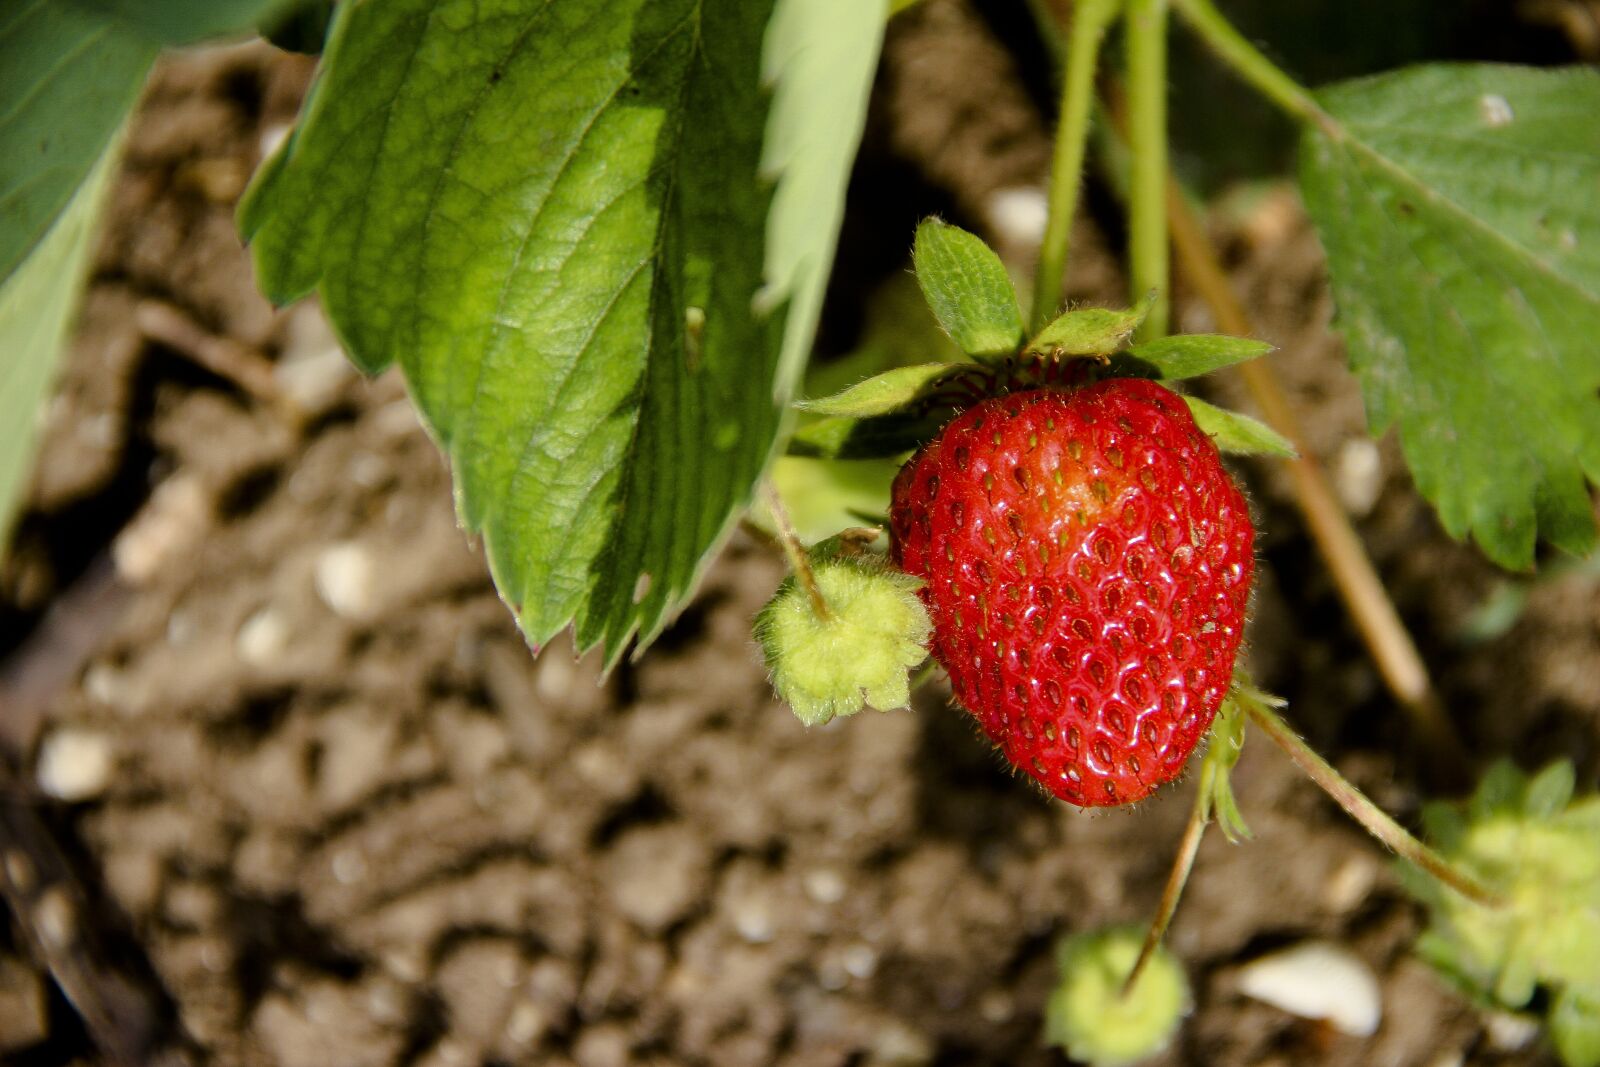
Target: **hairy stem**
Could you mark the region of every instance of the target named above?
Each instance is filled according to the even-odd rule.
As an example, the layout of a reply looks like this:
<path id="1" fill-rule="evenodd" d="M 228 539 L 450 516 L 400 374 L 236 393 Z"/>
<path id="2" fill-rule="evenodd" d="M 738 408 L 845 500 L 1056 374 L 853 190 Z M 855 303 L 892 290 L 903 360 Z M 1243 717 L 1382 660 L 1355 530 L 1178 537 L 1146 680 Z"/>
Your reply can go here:
<path id="1" fill-rule="evenodd" d="M 1268 360 L 1256 360 L 1236 368 L 1269 424 L 1296 445 L 1297 457 L 1288 461 L 1295 501 L 1341 597 L 1384 682 L 1427 743 L 1430 758 L 1449 784 L 1463 784 L 1470 761 L 1464 746 L 1438 698 L 1422 656 L 1387 593 L 1359 537 L 1305 439 L 1297 415 Z M 1166 190 L 1174 246 L 1186 278 L 1210 308 L 1220 330 L 1231 335 L 1252 336 L 1256 331 L 1225 272 L 1213 245 L 1176 182 L 1169 175 Z"/>
<path id="2" fill-rule="evenodd" d="M 810 600 L 813 612 L 819 619 L 826 620 L 831 618 L 831 612 L 817 582 L 804 546 L 800 541 L 792 525 L 786 509 L 776 489 L 769 481 L 763 485 L 769 509 L 772 514 L 779 541 L 799 584 L 804 588 Z"/>
<path id="3" fill-rule="evenodd" d="M 1052 319 L 1059 306 L 1069 247 L 1071 226 L 1078 207 L 1098 56 L 1105 32 L 1120 10 L 1123 0 L 1080 0 L 1075 6 L 1066 53 L 1048 199 L 1048 219 L 1039 254 L 1031 314 L 1032 332 L 1036 332 Z"/>
<path id="4" fill-rule="evenodd" d="M 1314 750 L 1265 702 L 1253 700 L 1242 702 L 1247 713 L 1327 795 L 1370 833 L 1398 855 L 1475 902 L 1489 906 L 1500 906 L 1504 902 L 1475 878 L 1456 867 L 1402 827 Z"/>
<path id="5" fill-rule="evenodd" d="M 1168 222 L 1164 183 L 1167 172 L 1166 94 L 1167 88 L 1167 0 L 1128 0 L 1125 32 L 1131 162 L 1129 200 L 1129 235 L 1131 302 L 1136 303 L 1154 291 L 1156 300 L 1136 333 L 1136 341 L 1150 340 L 1166 335 L 1170 307 Z"/>
<path id="6" fill-rule="evenodd" d="M 1122 986 L 1121 994 L 1124 998 L 1132 991 L 1146 966 L 1163 940 L 1173 918 L 1190 874 L 1205 830 L 1209 822 L 1208 809 L 1215 767 L 1208 761 L 1203 768 L 1192 808 L 1158 906 L 1157 912 L 1148 929 L 1139 954 Z"/>
<path id="7" fill-rule="evenodd" d="M 1306 89 L 1275 65 L 1253 45 L 1217 10 L 1212 0 L 1171 0 L 1181 17 L 1213 51 L 1244 80 L 1293 117 L 1333 132 L 1338 126 Z"/>

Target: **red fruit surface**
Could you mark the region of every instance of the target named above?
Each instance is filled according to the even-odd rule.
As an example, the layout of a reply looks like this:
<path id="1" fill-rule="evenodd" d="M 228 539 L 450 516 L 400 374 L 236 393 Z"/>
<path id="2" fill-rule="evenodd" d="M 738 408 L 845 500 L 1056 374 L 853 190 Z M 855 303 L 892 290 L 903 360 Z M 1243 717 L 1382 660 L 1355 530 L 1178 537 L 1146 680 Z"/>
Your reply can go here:
<path id="1" fill-rule="evenodd" d="M 1151 381 L 1114 379 L 1073 389 L 1032 389 L 987 399 L 962 413 L 903 467 L 894 484 L 891 517 L 894 558 L 903 569 L 926 580 L 922 592 L 933 621 L 933 655 L 949 674 L 955 695 L 1013 764 L 1063 800 L 1088 807 L 1135 802 L 1177 776 L 1213 718 L 1230 685 L 1253 576 L 1253 530 L 1246 501 L 1181 398 Z"/>

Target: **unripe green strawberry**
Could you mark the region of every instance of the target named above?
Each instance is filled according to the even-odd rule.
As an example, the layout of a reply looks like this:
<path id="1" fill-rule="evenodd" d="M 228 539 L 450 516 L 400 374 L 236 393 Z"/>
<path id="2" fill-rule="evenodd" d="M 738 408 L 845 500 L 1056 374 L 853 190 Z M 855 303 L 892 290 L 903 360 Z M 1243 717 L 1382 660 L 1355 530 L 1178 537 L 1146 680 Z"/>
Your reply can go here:
<path id="1" fill-rule="evenodd" d="M 867 706 L 883 711 L 910 705 L 909 669 L 924 661 L 931 623 L 917 595 L 919 580 L 887 566 L 880 556 L 839 554 L 825 548 L 811 552 L 810 573 L 823 610 L 794 577 L 787 579 L 757 618 L 756 633 L 771 674 L 774 688 L 805 725 L 822 725 L 837 716 L 852 715 Z"/>
<path id="2" fill-rule="evenodd" d="M 1243 629 L 1253 571 L 1253 531 L 1246 502 L 1180 397 L 1149 380 L 1113 379 L 1072 389 L 1033 389 L 990 398 L 963 412 L 904 466 L 894 485 L 891 515 L 894 557 L 904 570 L 921 578 L 934 629 L 932 653 L 949 674 L 955 695 L 1012 763 L 1060 798 L 1088 807 L 1135 802 L 1178 775 L 1227 693 Z"/>

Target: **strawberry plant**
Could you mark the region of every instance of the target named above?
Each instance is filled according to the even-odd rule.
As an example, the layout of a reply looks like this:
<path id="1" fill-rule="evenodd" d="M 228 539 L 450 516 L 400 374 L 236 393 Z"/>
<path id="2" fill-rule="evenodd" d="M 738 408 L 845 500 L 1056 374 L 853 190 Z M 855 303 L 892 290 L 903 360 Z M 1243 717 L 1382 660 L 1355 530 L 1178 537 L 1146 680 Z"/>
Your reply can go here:
<path id="1" fill-rule="evenodd" d="M 914 688 L 942 674 L 956 703 L 1018 772 L 1067 804 L 1132 805 L 1181 777 L 1200 748 L 1197 799 L 1158 914 L 1145 930 L 1068 942 L 1049 1032 L 1075 1056 L 1115 1063 L 1159 1048 L 1189 1001 L 1181 971 L 1159 946 L 1207 824 L 1247 836 L 1228 778 L 1248 727 L 1271 739 L 1404 862 L 1435 923 L 1421 951 L 1480 1001 L 1548 1015 L 1556 1050 L 1570 1066 L 1599 1063 L 1600 993 L 1584 969 L 1596 929 L 1594 811 L 1560 771 L 1526 782 L 1493 770 L 1466 812 L 1434 808 L 1425 845 L 1303 743 L 1245 672 L 1256 527 L 1227 453 L 1290 464 L 1307 524 L 1395 701 L 1444 765 L 1465 757 L 1421 659 L 1300 434 L 1271 369 L 1167 163 L 1169 15 L 1300 128 L 1299 188 L 1326 252 L 1337 317 L 1375 434 L 1394 426 L 1416 483 L 1447 531 L 1510 570 L 1533 566 L 1540 542 L 1575 556 L 1595 549 L 1594 481 L 1600 480 L 1600 75 L 1593 70 L 1438 63 L 1309 90 L 1267 59 L 1209 0 L 1079 0 L 1063 25 L 1049 0 L 1034 5 L 1059 62 L 1059 118 L 1045 224 L 1027 300 L 1019 299 L 1007 264 L 973 233 L 930 219 L 914 235 L 915 276 L 947 343 L 822 389 L 829 368 L 808 366 L 886 19 L 911 4 L 846 0 L 494 0 L 344 0 L 335 7 L 315 81 L 296 127 L 256 172 L 237 215 L 264 293 L 282 305 L 316 293 L 353 362 L 370 374 L 395 365 L 452 471 L 461 526 L 481 540 L 496 586 L 535 651 L 566 629 L 610 666 L 649 647 L 684 607 L 717 551 L 747 512 L 784 550 L 791 572 L 755 625 L 776 690 L 806 724 L 910 705 Z M 0 13 L 0 335 L 10 346 L 4 386 L 31 413 L 70 320 L 71 292 L 58 279 L 84 273 L 94 215 L 129 107 L 160 48 L 270 24 L 294 6 L 262 0 L 22 0 Z M 1064 307 L 1072 223 L 1091 156 L 1126 205 L 1128 308 Z M 1172 251 L 1214 308 L 1218 334 L 1171 335 Z M 1267 422 L 1188 396 L 1184 382 L 1237 365 Z M 7 521 L 30 447 L 32 419 L 16 415 L 0 426 L 0 520 Z M 847 486 L 844 462 L 866 461 L 877 477 Z M 1124 58 L 1109 74 L 1100 55 L 1115 38 Z"/>

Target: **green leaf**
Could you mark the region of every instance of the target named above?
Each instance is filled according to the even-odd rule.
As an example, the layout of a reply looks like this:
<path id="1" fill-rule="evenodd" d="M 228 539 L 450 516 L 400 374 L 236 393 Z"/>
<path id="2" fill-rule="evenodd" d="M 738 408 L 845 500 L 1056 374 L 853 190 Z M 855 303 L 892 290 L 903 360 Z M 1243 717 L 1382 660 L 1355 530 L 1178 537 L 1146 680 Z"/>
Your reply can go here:
<path id="1" fill-rule="evenodd" d="M 931 217 L 920 224 L 916 233 L 913 258 L 917 279 L 936 318 L 962 351 L 976 357 L 1001 357 L 1016 353 L 1024 337 L 1021 314 L 1014 288 L 1000 258 L 977 236 Z"/>
<path id="2" fill-rule="evenodd" d="M 105 17 L 59 0 L 13 0 L 0 6 L 0 284 L 10 277 L 46 239 L 97 162 L 102 158 L 135 99 L 156 52 L 155 45 L 109 22 Z"/>
<path id="3" fill-rule="evenodd" d="M 1273 346 L 1264 342 L 1232 336 L 1195 334 L 1191 335 L 1173 335 L 1135 346 L 1128 351 L 1131 356 L 1154 367 L 1163 379 L 1178 380 L 1196 377 L 1233 365 L 1260 357 L 1271 351 Z"/>
<path id="4" fill-rule="evenodd" d="M 574 621 L 579 647 L 601 644 L 612 663 L 635 632 L 647 644 L 691 591 L 771 457 L 784 408 L 809 344 L 876 48 L 882 5 L 780 0 L 748 4 L 626 0 L 599 8 L 586 0 L 359 0 L 338 6 L 319 78 L 297 129 L 257 177 L 240 211 L 264 288 L 279 303 L 317 289 L 353 360 L 372 372 L 398 359 L 420 410 L 451 461 L 464 525 L 482 533 L 496 583 L 535 645 Z M 826 125 L 786 99 L 812 95 L 833 103 Z M 770 123 L 767 74 L 779 77 Z M 761 179 L 783 166 L 777 190 Z"/>
<path id="5" fill-rule="evenodd" d="M 762 158 L 762 174 L 778 179 L 767 227 L 764 300 L 771 304 L 788 298 L 787 322 L 778 376 L 784 398 L 792 394 L 808 359 L 834 255 L 848 181 L 865 124 L 866 109 L 887 19 L 886 0 L 776 0 L 762 60 L 763 80 L 774 89 Z"/>
<path id="6" fill-rule="evenodd" d="M 1065 313 L 1051 322 L 1030 341 L 1027 347 L 1027 352 L 1074 356 L 1108 356 L 1121 350 L 1137 327 L 1142 323 L 1153 303 L 1153 297 L 1148 297 L 1136 307 L 1127 309 L 1083 308 Z"/>
<path id="7" fill-rule="evenodd" d="M 1183 396 L 1197 425 L 1202 431 L 1212 437 L 1218 449 L 1224 453 L 1272 455 L 1287 458 L 1295 458 L 1296 452 L 1292 443 L 1268 426 L 1249 416 L 1217 407 L 1191 396 Z"/>
<path id="8" fill-rule="evenodd" d="M 6 354 L 0 364 L 0 547 L 6 542 L 32 465 L 39 413 L 70 331 L 93 245 L 94 226 L 105 188 L 117 155 L 113 140 L 47 234 L 16 271 L 0 285 L 0 352 Z"/>
<path id="9" fill-rule="evenodd" d="M 1542 70 L 1493 65 L 1437 65 L 1341 84 L 1318 95 L 1334 120 L 1327 130 L 1308 132 L 1302 148 L 1301 179 L 1306 201 L 1326 247 L 1341 329 L 1362 382 L 1374 433 L 1395 424 L 1415 478 L 1453 536 L 1472 535 L 1495 562 L 1517 568 L 1532 562 L 1536 534 L 1579 554 L 1595 542 L 1595 526 L 1585 482 L 1600 477 L 1600 283 L 1600 72 L 1590 69 Z"/>
<path id="10" fill-rule="evenodd" d="M 71 5 L 118 23 L 158 43 L 169 45 L 187 44 L 207 38 L 237 33 L 253 28 L 261 21 L 274 19 L 294 4 L 297 0 L 67 0 Z"/>
<path id="11" fill-rule="evenodd" d="M 821 415 L 860 418 L 887 414 L 906 408 L 927 394 L 931 387 L 970 370 L 972 365 L 940 363 L 931 363 L 896 368 L 873 376 L 830 397 L 797 402 L 795 406 L 801 410 Z"/>

